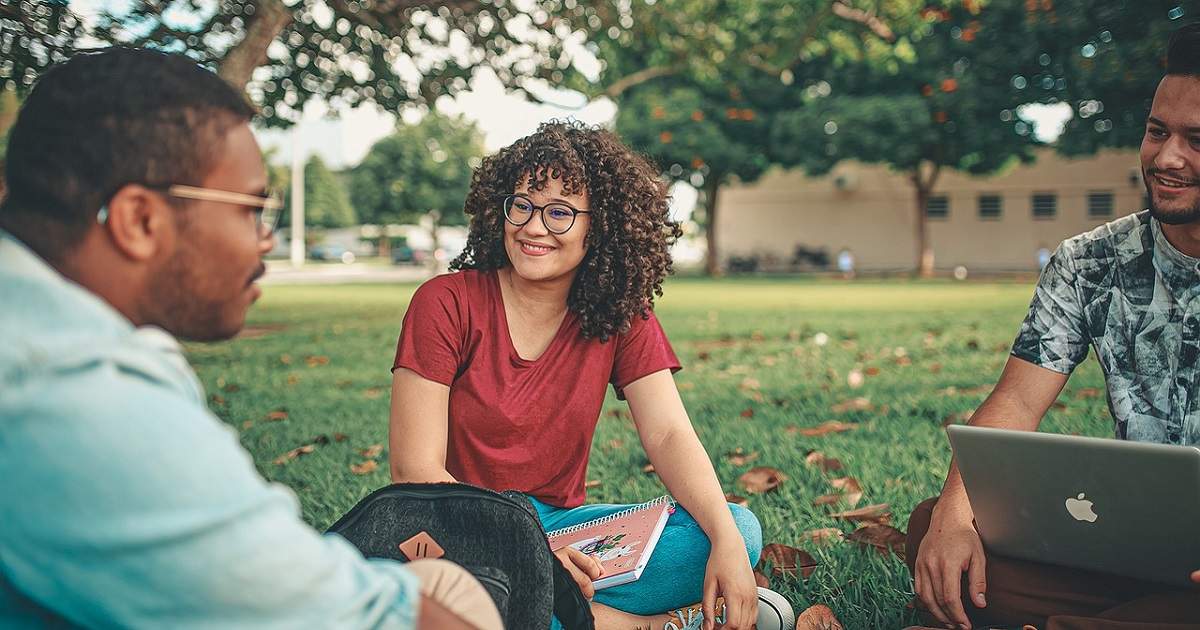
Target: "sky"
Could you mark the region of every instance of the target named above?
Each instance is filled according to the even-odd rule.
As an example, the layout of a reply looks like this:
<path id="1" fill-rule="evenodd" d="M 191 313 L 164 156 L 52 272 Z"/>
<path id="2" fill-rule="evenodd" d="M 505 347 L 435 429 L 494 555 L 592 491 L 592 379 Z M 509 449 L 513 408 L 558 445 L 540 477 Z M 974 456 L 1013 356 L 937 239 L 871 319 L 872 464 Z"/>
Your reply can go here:
<path id="1" fill-rule="evenodd" d="M 356 165 L 366 154 L 373 143 L 390 133 L 396 123 L 395 113 L 380 111 L 373 104 L 331 113 L 323 102 L 311 102 L 305 110 L 303 120 L 289 131 L 256 129 L 256 135 L 264 148 L 274 149 L 274 162 L 289 165 L 293 149 L 298 146 L 304 156 L 317 154 L 334 170 Z M 616 106 L 606 99 L 591 102 L 576 110 L 532 103 L 520 95 L 506 92 L 498 79 L 487 70 L 476 73 L 468 89 L 453 98 L 444 97 L 436 104 L 440 112 L 460 114 L 476 123 L 484 136 L 486 151 L 493 152 L 534 131 L 541 122 L 553 119 L 573 118 L 590 124 L 607 124 L 616 116 Z M 1050 142 L 1059 135 L 1072 114 L 1070 105 L 1060 103 L 1055 105 L 1029 105 L 1022 108 L 1021 117 L 1034 123 L 1036 137 Z M 93 20 L 105 6 L 120 11 L 126 0 L 71 0 L 71 8 L 86 21 Z M 673 189 L 676 217 L 689 217 L 696 200 L 696 190 L 681 183 Z M 572 92 L 559 92 L 547 96 L 560 103 L 583 102 L 582 96 Z M 410 123 L 417 112 L 409 112 L 405 114 Z"/>

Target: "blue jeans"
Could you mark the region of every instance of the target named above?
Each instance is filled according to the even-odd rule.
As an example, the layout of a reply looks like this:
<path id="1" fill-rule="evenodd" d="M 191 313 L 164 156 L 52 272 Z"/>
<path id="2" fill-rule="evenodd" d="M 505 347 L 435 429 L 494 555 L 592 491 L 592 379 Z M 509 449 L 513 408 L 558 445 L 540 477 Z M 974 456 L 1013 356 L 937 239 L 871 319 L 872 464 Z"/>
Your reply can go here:
<path id="1" fill-rule="evenodd" d="M 694 518 L 680 506 L 676 505 L 675 512 L 669 516 L 664 530 L 640 579 L 633 582 L 597 591 L 593 601 L 618 610 L 639 615 L 657 614 L 699 602 L 702 596 L 703 582 L 710 549 L 709 540 Z M 529 497 L 536 509 L 543 527 L 548 531 L 571 526 L 627 509 L 633 505 L 592 504 L 569 509 L 551 506 Z M 758 562 L 762 547 L 761 527 L 757 518 L 751 511 L 739 505 L 729 504 L 732 515 L 745 543 L 749 563 L 753 566 Z M 552 625 L 552 630 L 562 630 L 556 618 Z"/>

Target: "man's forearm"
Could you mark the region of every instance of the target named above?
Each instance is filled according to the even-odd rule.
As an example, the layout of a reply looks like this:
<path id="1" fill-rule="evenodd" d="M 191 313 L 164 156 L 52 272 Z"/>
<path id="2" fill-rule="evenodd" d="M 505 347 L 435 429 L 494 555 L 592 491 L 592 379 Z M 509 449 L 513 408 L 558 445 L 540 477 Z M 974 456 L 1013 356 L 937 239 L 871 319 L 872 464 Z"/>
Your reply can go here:
<path id="1" fill-rule="evenodd" d="M 1011 392 L 1009 387 L 998 385 L 989 397 L 985 400 L 971 417 L 968 425 L 996 428 L 1031 431 L 1036 430 L 1041 420 L 1044 410 L 1040 411 L 1032 408 Z M 956 459 L 952 459 L 949 471 L 935 511 L 939 520 L 948 519 L 961 523 L 968 524 L 974 519 Z"/>

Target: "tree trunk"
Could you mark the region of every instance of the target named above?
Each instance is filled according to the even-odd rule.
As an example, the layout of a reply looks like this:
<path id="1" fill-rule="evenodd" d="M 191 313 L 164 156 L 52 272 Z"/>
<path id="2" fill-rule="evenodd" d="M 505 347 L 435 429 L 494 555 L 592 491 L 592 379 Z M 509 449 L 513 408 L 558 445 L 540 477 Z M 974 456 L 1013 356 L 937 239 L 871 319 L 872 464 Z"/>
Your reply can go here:
<path id="1" fill-rule="evenodd" d="M 926 213 L 929 191 L 918 183 L 915 187 L 916 203 L 915 235 L 916 255 L 916 269 L 919 277 L 928 278 L 933 276 L 934 262 L 934 253 L 930 245 L 928 237 L 928 225 Z"/>
<path id="2" fill-rule="evenodd" d="M 255 69 L 268 61 L 267 52 L 270 45 L 284 28 L 293 18 L 291 11 L 279 0 L 257 0 L 255 4 L 256 12 L 247 18 L 244 38 L 238 43 L 230 48 L 218 66 L 218 74 L 229 83 L 243 91 L 250 80 Z"/>
<path id="3" fill-rule="evenodd" d="M 704 188 L 706 220 L 705 224 L 706 246 L 706 253 L 705 268 L 707 276 L 714 277 L 722 275 L 719 254 L 716 241 L 717 231 L 716 225 L 718 196 L 721 178 L 710 172 L 710 176 L 706 181 Z"/>
<path id="4" fill-rule="evenodd" d="M 431 276 L 435 276 L 442 272 L 442 262 L 438 256 L 440 248 L 439 229 L 441 222 L 441 213 L 437 210 L 430 210 L 428 216 L 430 221 L 431 241 L 432 252 L 429 265 L 430 266 Z"/>
<path id="5" fill-rule="evenodd" d="M 930 195 L 940 174 L 940 165 L 935 163 L 931 165 L 927 176 L 923 171 L 921 163 L 911 173 L 910 178 L 915 190 L 915 218 L 914 222 L 915 236 L 916 270 L 919 277 L 928 278 L 934 276 L 935 255 L 928 235 L 927 207 Z"/>

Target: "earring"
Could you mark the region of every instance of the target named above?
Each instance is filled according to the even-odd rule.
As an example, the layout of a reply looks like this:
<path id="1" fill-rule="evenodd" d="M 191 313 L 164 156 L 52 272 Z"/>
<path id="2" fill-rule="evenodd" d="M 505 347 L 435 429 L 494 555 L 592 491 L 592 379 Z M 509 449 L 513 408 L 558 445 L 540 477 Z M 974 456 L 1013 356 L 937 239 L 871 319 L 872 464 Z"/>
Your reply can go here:
<path id="1" fill-rule="evenodd" d="M 109 215 L 109 210 L 106 204 L 99 209 L 96 216 L 97 222 L 101 225 L 105 224 Z"/>

